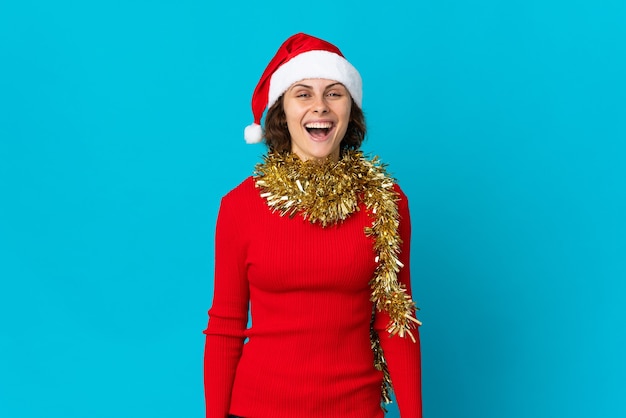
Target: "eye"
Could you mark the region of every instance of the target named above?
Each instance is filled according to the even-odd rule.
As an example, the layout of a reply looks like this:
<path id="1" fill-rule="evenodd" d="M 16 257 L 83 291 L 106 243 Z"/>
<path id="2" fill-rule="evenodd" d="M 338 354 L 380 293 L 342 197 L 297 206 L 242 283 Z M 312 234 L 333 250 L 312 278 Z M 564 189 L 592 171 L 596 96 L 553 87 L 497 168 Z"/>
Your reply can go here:
<path id="1" fill-rule="evenodd" d="M 343 92 L 335 90 L 331 90 L 333 91 L 329 91 L 327 94 L 328 97 L 334 97 L 336 98 L 341 97 L 344 95 Z"/>

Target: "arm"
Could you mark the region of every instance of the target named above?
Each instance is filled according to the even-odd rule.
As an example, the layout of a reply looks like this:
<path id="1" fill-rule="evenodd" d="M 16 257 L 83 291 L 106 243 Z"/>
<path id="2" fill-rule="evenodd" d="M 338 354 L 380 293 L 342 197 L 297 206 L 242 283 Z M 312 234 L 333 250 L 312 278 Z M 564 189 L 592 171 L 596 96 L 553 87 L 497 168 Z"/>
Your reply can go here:
<path id="1" fill-rule="evenodd" d="M 215 280 L 213 303 L 209 313 L 210 320 L 205 331 L 206 339 L 204 361 L 204 375 L 206 410 L 206 418 L 225 418 L 228 414 L 235 372 L 242 350 L 245 337 L 244 332 L 247 326 L 248 314 L 249 292 L 245 269 L 245 244 L 240 230 L 241 220 L 237 206 L 232 197 L 228 195 L 222 199 L 218 216 L 215 237 Z"/>
<path id="2" fill-rule="evenodd" d="M 415 344 L 408 335 L 403 338 L 399 336 L 390 337 L 386 329 L 390 316 L 385 312 L 377 312 L 374 327 L 379 334 L 381 344 L 388 366 L 398 407 L 402 418 L 422 418 L 421 369 L 419 331 L 415 329 L 411 330 L 416 340 Z M 398 280 L 406 286 L 407 291 L 411 296 L 410 269 L 410 250 L 411 226 L 407 197 L 397 186 L 396 191 L 400 192 L 400 200 L 397 205 L 400 217 L 399 233 L 403 241 L 399 258 L 404 265 L 398 274 Z"/>

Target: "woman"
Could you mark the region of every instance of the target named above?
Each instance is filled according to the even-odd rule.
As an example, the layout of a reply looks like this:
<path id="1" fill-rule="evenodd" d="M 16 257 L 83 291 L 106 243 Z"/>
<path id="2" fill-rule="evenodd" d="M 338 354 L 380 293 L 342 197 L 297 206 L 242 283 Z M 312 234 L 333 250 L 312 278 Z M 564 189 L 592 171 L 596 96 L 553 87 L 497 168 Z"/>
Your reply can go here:
<path id="1" fill-rule="evenodd" d="M 269 152 L 252 176 L 222 198 L 216 229 L 214 298 L 206 331 L 205 382 L 207 417 L 279 418 L 284 417 L 328 417 L 383 418 L 382 401 L 388 401 L 391 380 L 402 418 L 421 417 L 420 347 L 413 303 L 410 296 L 409 250 L 410 246 L 410 222 L 407 198 L 376 160 L 367 160 L 358 150 L 365 135 L 360 75 L 333 44 L 305 34 L 296 34 L 283 43 L 263 74 L 253 94 L 252 105 L 255 123 L 245 129 L 246 142 L 258 142 L 264 136 Z M 267 106 L 264 135 L 259 122 Z M 248 310 L 252 321 L 248 328 Z"/>

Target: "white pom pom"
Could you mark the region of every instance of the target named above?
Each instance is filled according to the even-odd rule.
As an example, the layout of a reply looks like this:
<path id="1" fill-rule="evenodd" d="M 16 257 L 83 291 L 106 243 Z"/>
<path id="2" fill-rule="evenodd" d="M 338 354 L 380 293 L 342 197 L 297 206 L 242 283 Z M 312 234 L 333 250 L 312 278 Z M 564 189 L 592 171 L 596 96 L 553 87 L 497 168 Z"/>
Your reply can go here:
<path id="1" fill-rule="evenodd" d="M 255 123 L 250 125 L 245 128 L 244 132 L 244 136 L 246 143 L 250 144 L 257 143 L 261 142 L 263 134 L 261 126 Z"/>

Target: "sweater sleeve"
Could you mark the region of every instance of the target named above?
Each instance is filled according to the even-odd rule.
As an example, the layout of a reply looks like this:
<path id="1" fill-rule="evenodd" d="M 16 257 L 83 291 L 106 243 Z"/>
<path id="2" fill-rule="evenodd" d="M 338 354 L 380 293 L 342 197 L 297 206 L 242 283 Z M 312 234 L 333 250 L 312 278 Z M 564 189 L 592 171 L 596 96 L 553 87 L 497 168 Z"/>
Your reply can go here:
<path id="1" fill-rule="evenodd" d="M 386 329 L 390 319 L 388 314 L 384 312 L 377 312 L 374 326 L 380 337 L 381 344 L 388 366 L 396 400 L 402 418 L 422 418 L 421 369 L 419 332 L 416 328 L 411 331 L 417 342 L 412 341 L 408 335 L 403 338 L 396 335 L 391 338 Z M 400 195 L 398 206 L 400 218 L 399 232 L 402 240 L 401 251 L 399 257 L 404 266 L 398 274 L 398 280 L 406 286 L 407 291 L 411 296 L 410 269 L 410 250 L 411 228 L 409 209 L 406 195 L 397 186 L 396 190 Z"/>
<path id="2" fill-rule="evenodd" d="M 215 238 L 214 296 L 212 306 L 209 312 L 208 326 L 204 332 L 206 336 L 204 359 L 204 376 L 206 411 L 206 418 L 224 418 L 228 415 L 235 372 L 242 351 L 248 319 L 249 289 L 246 275 L 245 256 L 245 241 L 242 234 L 240 207 L 231 194 L 222 199 L 217 220 Z"/>

